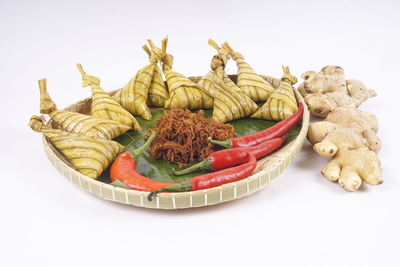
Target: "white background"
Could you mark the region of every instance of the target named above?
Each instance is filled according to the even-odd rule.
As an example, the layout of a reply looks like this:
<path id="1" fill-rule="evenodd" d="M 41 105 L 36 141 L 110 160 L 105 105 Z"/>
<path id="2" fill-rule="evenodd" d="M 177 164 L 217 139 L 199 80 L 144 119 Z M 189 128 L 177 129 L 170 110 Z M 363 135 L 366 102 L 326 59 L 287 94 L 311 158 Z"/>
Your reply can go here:
<path id="1" fill-rule="evenodd" d="M 399 165 L 395 155 L 398 147 L 400 56 L 400 5 L 398 1 L 270 1 L 181 1 L 47 1 L 1 1 L 0 18 L 1 143 L 1 173 L 0 266 L 140 266 L 246 266 L 250 265 L 289 266 L 399 266 L 400 214 Z M 378 93 L 378 97 L 369 100 L 360 108 L 377 114 L 380 124 L 379 135 L 383 142 L 380 158 L 384 169 L 384 183 L 378 187 L 364 186 L 357 192 L 349 193 L 322 177 L 319 172 L 328 161 L 315 154 L 307 141 L 294 162 L 277 181 L 270 186 L 246 198 L 211 207 L 177 211 L 150 210 L 108 202 L 77 188 L 54 169 L 44 154 L 40 135 L 26 127 L 30 116 L 39 112 L 39 94 L 37 80 L 46 76 L 50 94 L 60 109 L 90 95 L 89 88 L 81 88 L 81 77 L 74 65 L 80 62 L 88 73 L 101 77 L 103 89 L 108 90 L 120 88 L 149 60 L 141 48 L 148 37 L 158 43 L 168 34 L 169 38 L 168 51 L 175 56 L 174 69 L 186 75 L 201 75 L 208 72 L 211 58 L 216 52 L 206 43 L 209 37 L 220 43 L 228 40 L 233 48 L 243 53 L 255 71 L 280 77 L 282 64 L 287 64 L 298 77 L 306 70 L 318 70 L 326 64 L 342 65 L 348 78 L 361 79 Z M 231 61 L 226 72 L 235 74 L 236 66 Z"/>

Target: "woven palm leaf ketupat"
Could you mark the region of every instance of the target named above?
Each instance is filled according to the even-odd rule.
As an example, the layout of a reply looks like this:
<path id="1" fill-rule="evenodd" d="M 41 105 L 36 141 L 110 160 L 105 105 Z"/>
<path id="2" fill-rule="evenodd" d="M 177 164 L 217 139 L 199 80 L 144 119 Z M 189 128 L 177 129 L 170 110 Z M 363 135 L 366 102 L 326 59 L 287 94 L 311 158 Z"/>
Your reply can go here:
<path id="1" fill-rule="evenodd" d="M 217 46 L 215 42 L 210 39 L 209 42 L 213 47 L 217 49 L 219 53 L 212 58 L 211 65 L 212 70 L 197 83 L 214 98 L 213 115 L 214 120 L 223 123 L 229 121 L 235 120 L 249 116 L 257 110 L 257 105 L 236 86 L 230 86 L 230 82 L 226 83 L 226 79 L 230 80 L 225 73 L 224 68 L 229 57 L 230 56 Z"/>
<path id="2" fill-rule="evenodd" d="M 86 137 L 56 129 L 54 129 L 44 126 L 44 118 L 37 116 L 32 116 L 29 125 L 34 131 L 42 132 L 49 140 L 66 158 L 82 174 L 94 179 L 100 176 L 103 171 L 109 166 L 112 161 L 118 154 L 123 152 L 125 148 L 115 141 L 97 138 Z"/>
<path id="3" fill-rule="evenodd" d="M 135 130 L 140 130 L 141 128 L 137 120 L 116 101 L 100 87 L 100 79 L 96 77 L 91 75 L 87 75 L 82 68 L 81 64 L 77 64 L 77 67 L 80 72 L 82 76 L 82 87 L 91 86 L 92 98 L 91 115 L 100 118 L 113 120 L 121 123 L 130 127 Z"/>
<path id="4" fill-rule="evenodd" d="M 211 64 L 211 68 L 214 74 L 214 79 L 217 77 L 222 80 L 228 90 L 231 90 L 239 92 L 244 94 L 244 91 L 235 84 L 227 75 L 225 71 L 225 69 L 227 62 L 230 58 L 230 56 L 228 52 L 224 49 L 220 47 L 219 47 L 217 43 L 211 39 L 209 39 L 208 44 L 217 50 L 218 54 L 213 57 Z"/>
<path id="5" fill-rule="evenodd" d="M 266 81 L 271 85 L 272 85 L 273 88 L 276 89 L 279 87 L 281 80 L 282 79 L 278 78 L 266 75 L 266 76 L 261 77 Z"/>
<path id="6" fill-rule="evenodd" d="M 250 118 L 253 118 L 278 121 L 283 120 L 287 118 L 293 114 L 298 110 L 298 106 L 297 102 L 292 85 L 297 82 L 297 78 L 293 75 L 291 75 L 288 67 L 282 66 L 284 74 L 281 80 L 279 87 L 275 91 L 268 99 L 265 104 L 256 111 Z"/>
<path id="7" fill-rule="evenodd" d="M 137 72 L 135 76 L 129 81 L 127 85 L 123 87 L 120 91 L 116 93 L 113 97 L 124 108 L 132 114 L 132 115 L 139 116 L 146 120 L 151 120 L 151 113 L 149 108 L 147 105 L 147 101 L 149 89 L 152 80 L 154 69 L 158 61 L 156 57 L 152 57 L 150 64 L 144 67 Z"/>
<path id="8" fill-rule="evenodd" d="M 214 98 L 215 92 L 217 90 L 216 88 L 217 86 L 214 81 L 214 77 L 215 73 L 212 71 L 210 71 L 200 79 L 197 83 L 203 91 L 204 92 L 211 97 Z"/>
<path id="9" fill-rule="evenodd" d="M 98 118 L 96 117 L 66 110 L 58 110 L 55 104 L 50 97 L 47 91 L 47 86 L 46 79 L 39 80 L 40 96 L 40 112 L 43 114 L 49 114 L 52 120 L 56 122 L 62 129 L 68 132 L 74 133 L 91 137 L 96 137 L 106 139 L 112 139 L 122 134 L 131 129 L 131 127 L 112 120 Z"/>
<path id="10" fill-rule="evenodd" d="M 215 81 L 219 89 L 215 91 L 214 99 L 213 116 L 214 119 L 219 122 L 225 122 L 247 117 L 254 113 L 258 107 L 249 97 L 240 92 L 233 90 L 220 79 L 218 77 Z"/>
<path id="11" fill-rule="evenodd" d="M 238 77 L 237 84 L 245 93 L 247 95 L 252 99 L 257 102 L 263 102 L 267 100 L 269 96 L 273 93 L 275 88 L 254 71 L 249 64 L 245 62 L 244 57 L 240 53 L 236 52 L 231 48 L 227 42 L 222 45 L 223 49 L 227 50 L 233 59 L 236 61 L 238 69 Z"/>
<path id="12" fill-rule="evenodd" d="M 212 118 L 218 122 L 224 123 L 224 122 L 236 120 L 246 117 L 250 115 L 252 110 L 248 103 L 242 101 L 242 95 L 237 92 L 231 91 L 221 88 L 215 91 L 214 100 L 213 114 Z"/>
<path id="13" fill-rule="evenodd" d="M 238 104 L 245 104 L 243 107 L 246 113 L 244 117 L 248 116 L 256 111 L 258 107 L 256 103 L 252 99 L 246 95 L 244 91 L 235 84 L 228 76 L 225 72 L 225 68 L 227 60 L 229 59 L 229 55 L 225 49 L 219 47 L 213 40 L 209 39 L 208 43 L 218 51 L 218 55 L 214 56 L 211 63 L 211 68 L 215 74 L 213 77 L 214 83 L 220 87 L 233 95 L 237 98 L 241 100 Z"/>
<path id="14" fill-rule="evenodd" d="M 218 51 L 218 54 L 213 57 L 211 64 L 211 68 L 213 73 L 213 81 L 219 90 L 215 90 L 213 113 L 213 118 L 220 122 L 225 122 L 247 117 L 254 113 L 258 107 L 256 103 L 249 97 L 226 75 L 225 70 L 226 63 L 229 58 L 227 51 L 219 47 L 211 38 L 208 43 Z"/>
<path id="15" fill-rule="evenodd" d="M 181 74 L 176 72 L 172 71 L 173 59 L 173 55 L 166 54 L 160 59 L 163 64 L 163 71 L 166 77 L 169 93 L 170 94 L 169 98 L 165 103 L 165 108 L 180 108 L 193 110 L 200 109 L 211 109 L 213 106 L 213 99 L 202 90 L 199 85 L 190 80 Z M 154 45 L 150 41 L 149 43 L 153 50 Z M 165 41 L 166 43 L 168 39 L 166 37 Z"/>
<path id="16" fill-rule="evenodd" d="M 158 107 L 164 107 L 165 105 L 166 100 L 168 100 L 169 96 L 169 94 L 164 82 L 162 75 L 162 72 L 158 64 L 155 64 L 154 68 L 153 75 L 149 88 L 148 94 L 148 98 L 147 103 L 148 101 L 149 106 Z M 151 62 L 152 60 L 154 59 L 152 59 L 155 55 L 154 51 L 153 54 L 146 45 L 142 47 L 148 55 Z M 165 54 L 166 48 L 167 42 L 166 44 L 165 38 L 162 43 L 162 49 L 161 54 Z"/>
<path id="17" fill-rule="evenodd" d="M 66 132 L 64 131 L 59 129 L 55 129 L 47 126 L 44 126 L 46 123 L 44 116 L 40 116 L 34 115 L 32 116 L 31 117 L 28 126 L 33 130 L 44 134 L 48 134 L 49 136 L 56 135 L 64 133 L 68 133 L 71 136 L 81 136 L 79 134 Z"/>
<path id="18" fill-rule="evenodd" d="M 226 76 L 225 71 L 225 67 L 230 55 L 220 48 L 213 40 L 209 39 L 208 43 L 218 51 L 218 54 L 213 57 L 210 66 L 212 70 L 202 77 L 197 83 L 209 96 L 214 97 L 215 93 L 216 87 L 218 87 L 215 82 L 217 75 L 222 79 L 228 79 L 225 81 L 229 84 L 232 81 Z M 238 87 L 228 87 L 233 88 L 240 90 Z"/>
<path id="19" fill-rule="evenodd" d="M 221 50 L 218 49 L 220 49 L 216 43 L 210 39 L 208 43 L 217 49 L 219 53 L 213 57 L 211 64 L 211 71 L 209 72 L 200 79 L 197 83 L 204 92 L 208 95 L 214 98 L 215 94 L 215 91 L 218 90 L 219 85 L 216 85 L 215 80 L 217 74 L 216 71 L 222 71 L 222 76 L 224 76 L 224 71 L 226 64 L 227 60 L 229 59 L 229 55 Z"/>

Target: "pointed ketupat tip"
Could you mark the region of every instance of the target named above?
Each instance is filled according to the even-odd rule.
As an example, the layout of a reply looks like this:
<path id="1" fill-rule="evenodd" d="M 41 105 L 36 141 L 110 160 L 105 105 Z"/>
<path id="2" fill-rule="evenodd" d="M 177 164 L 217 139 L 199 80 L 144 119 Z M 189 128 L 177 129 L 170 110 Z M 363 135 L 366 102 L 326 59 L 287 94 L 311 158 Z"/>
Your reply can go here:
<path id="1" fill-rule="evenodd" d="M 208 44 L 217 50 L 221 49 L 215 41 L 210 38 L 208 41 Z"/>
<path id="2" fill-rule="evenodd" d="M 86 74 L 83 69 L 82 65 L 79 63 L 77 63 L 76 66 L 81 74 L 82 76 Z"/>

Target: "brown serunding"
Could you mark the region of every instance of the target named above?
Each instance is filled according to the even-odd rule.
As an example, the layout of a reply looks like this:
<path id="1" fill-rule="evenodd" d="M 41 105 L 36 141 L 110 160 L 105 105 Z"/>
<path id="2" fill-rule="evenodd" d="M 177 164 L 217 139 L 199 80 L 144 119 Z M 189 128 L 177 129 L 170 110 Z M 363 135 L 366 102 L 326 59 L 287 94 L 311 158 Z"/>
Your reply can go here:
<path id="1" fill-rule="evenodd" d="M 221 148 L 214 145 L 207 141 L 208 136 L 218 140 L 225 140 L 236 136 L 235 131 L 232 125 L 217 122 L 213 119 L 205 118 L 203 109 L 197 113 L 193 113 L 188 110 L 178 109 L 171 110 L 164 110 L 164 116 L 156 120 L 156 124 L 153 128 L 149 129 L 149 133 L 143 138 L 147 139 L 154 130 L 157 134 L 150 147 L 153 159 L 163 159 L 171 163 L 177 163 L 181 167 L 191 162 L 197 161 L 201 161 L 209 156 L 213 152 Z"/>

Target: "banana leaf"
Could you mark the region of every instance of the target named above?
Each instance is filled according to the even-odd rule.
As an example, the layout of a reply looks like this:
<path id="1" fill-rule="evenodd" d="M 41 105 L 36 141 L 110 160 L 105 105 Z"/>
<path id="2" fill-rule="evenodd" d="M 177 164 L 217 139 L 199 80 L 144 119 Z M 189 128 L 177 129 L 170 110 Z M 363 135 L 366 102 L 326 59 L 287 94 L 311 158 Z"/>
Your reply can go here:
<path id="1" fill-rule="evenodd" d="M 171 168 L 179 169 L 178 164 L 171 164 L 164 160 L 157 159 L 157 160 L 152 157 L 150 151 L 147 149 L 137 161 L 137 169 L 139 173 L 154 180 L 165 182 L 180 182 L 188 178 L 206 173 L 202 171 L 180 176 L 174 176 L 171 172 Z M 129 131 L 114 139 L 129 150 L 133 150 L 141 146 L 146 141 L 142 138 L 148 131 L 148 129 L 154 126 L 157 119 L 163 116 L 163 109 L 157 109 L 152 111 L 152 120 L 148 121 L 138 117 L 137 119 L 143 130 L 139 131 Z M 238 136 L 248 135 L 265 129 L 271 127 L 278 122 L 246 118 L 229 123 L 233 125 Z M 282 147 L 293 140 L 299 133 L 301 128 L 301 124 L 297 124 L 284 136 L 285 142 Z M 109 167 L 97 180 L 107 183 L 111 183 L 109 176 Z M 212 110 L 205 110 L 205 117 L 212 117 Z M 112 183 L 116 186 L 119 184 Z"/>

